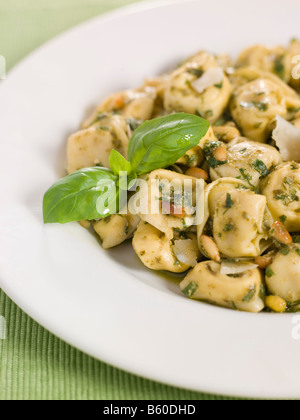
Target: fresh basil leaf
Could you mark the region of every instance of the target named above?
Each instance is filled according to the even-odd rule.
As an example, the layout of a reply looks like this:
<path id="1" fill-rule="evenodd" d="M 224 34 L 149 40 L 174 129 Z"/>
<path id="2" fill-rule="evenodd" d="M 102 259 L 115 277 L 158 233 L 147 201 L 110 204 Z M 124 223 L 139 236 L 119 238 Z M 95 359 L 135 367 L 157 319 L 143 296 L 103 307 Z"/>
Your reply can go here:
<path id="1" fill-rule="evenodd" d="M 109 169 L 97 167 L 80 170 L 58 181 L 46 192 L 43 202 L 44 223 L 60 223 L 62 224 L 74 221 L 89 220 L 106 217 L 119 211 L 119 201 L 120 195 L 119 190 L 116 184 L 118 179 Z"/>
<path id="2" fill-rule="evenodd" d="M 119 185 L 120 189 L 126 191 L 133 187 L 137 178 L 136 173 L 131 169 L 131 165 L 120 153 L 113 149 L 110 154 L 109 160 L 110 166 L 115 175 L 119 176 L 118 187 Z"/>
<path id="3" fill-rule="evenodd" d="M 129 173 L 129 174 L 125 172 L 121 172 L 118 183 L 117 184 L 122 191 L 127 191 L 134 187 L 135 183 L 136 183 L 137 177 L 136 173 L 134 172 Z"/>
<path id="4" fill-rule="evenodd" d="M 109 161 L 110 167 L 114 174 L 118 176 L 119 176 L 120 172 L 125 172 L 129 174 L 131 171 L 131 165 L 118 151 L 114 150 L 112 150 L 110 154 Z"/>
<path id="5" fill-rule="evenodd" d="M 147 121 L 136 129 L 130 141 L 128 155 L 133 170 L 139 175 L 150 172 L 156 169 L 168 167 L 173 164 L 189 150 L 198 145 L 200 141 L 206 134 L 209 128 L 209 123 L 200 117 L 190 114 L 180 113 Z"/>

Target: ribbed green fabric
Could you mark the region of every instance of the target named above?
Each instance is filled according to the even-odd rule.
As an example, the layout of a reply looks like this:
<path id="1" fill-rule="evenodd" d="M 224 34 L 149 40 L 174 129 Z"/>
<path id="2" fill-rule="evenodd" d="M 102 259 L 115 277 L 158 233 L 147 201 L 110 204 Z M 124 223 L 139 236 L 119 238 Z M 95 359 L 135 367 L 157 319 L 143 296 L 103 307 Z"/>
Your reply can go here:
<path id="1" fill-rule="evenodd" d="M 170 387 L 129 374 L 98 361 L 73 348 L 57 338 L 33 321 L 12 302 L 4 293 L 0 290 L 0 315 L 5 317 L 7 324 L 7 335 L 6 340 L 0 340 L 0 400 L 100 400 L 111 399 L 116 400 L 123 399 L 186 400 L 212 400 L 225 398 L 197 393 Z"/>
<path id="2" fill-rule="evenodd" d="M 100 362 L 82 353 L 63 342 L 44 329 L 22 312 L 4 293 L 0 290 L 0 315 L 5 317 L 7 324 L 7 340 L 0 340 L 0 400 L 54 400 L 135 399 L 173 399 L 177 400 L 192 399 L 198 400 L 207 399 L 226 399 L 169 387 L 131 375 Z M 137 0 L 0 0 L 0 54 L 7 58 L 8 70 L 33 49 L 64 30 L 86 19 L 113 8 L 131 3 Z"/>

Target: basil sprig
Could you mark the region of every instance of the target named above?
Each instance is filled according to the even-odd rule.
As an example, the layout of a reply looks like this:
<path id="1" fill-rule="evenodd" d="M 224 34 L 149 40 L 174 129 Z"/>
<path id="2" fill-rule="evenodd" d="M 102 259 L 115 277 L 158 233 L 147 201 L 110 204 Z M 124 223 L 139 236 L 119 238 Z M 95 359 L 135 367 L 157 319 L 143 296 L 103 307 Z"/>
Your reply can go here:
<path id="1" fill-rule="evenodd" d="M 172 165 L 189 150 L 198 145 L 207 132 L 210 124 L 198 116 L 183 113 L 175 114 L 145 122 L 136 129 L 130 141 L 128 153 L 129 157 L 128 162 L 118 151 L 112 150 L 109 161 L 111 170 L 101 167 L 82 169 L 56 182 L 45 194 L 43 204 L 44 223 L 66 223 L 74 221 L 99 219 L 117 213 L 125 203 L 124 192 L 132 186 L 138 176 L 152 171 L 156 169 L 164 168 Z M 119 174 L 124 173 L 125 177 Z"/>
<path id="2" fill-rule="evenodd" d="M 113 172 L 106 168 L 96 167 L 80 170 L 58 181 L 48 190 L 44 196 L 43 205 L 44 223 L 66 223 L 74 221 L 87 220 L 91 220 L 105 217 L 118 211 L 119 191 L 116 185 L 118 178 Z"/>
<path id="3" fill-rule="evenodd" d="M 198 145 L 207 132 L 210 124 L 205 120 L 195 115 L 181 113 L 148 121 L 135 130 L 129 144 L 128 156 L 133 170 L 139 175 L 147 173 L 160 168 L 164 168 L 172 165 L 179 159 L 189 150 Z"/>

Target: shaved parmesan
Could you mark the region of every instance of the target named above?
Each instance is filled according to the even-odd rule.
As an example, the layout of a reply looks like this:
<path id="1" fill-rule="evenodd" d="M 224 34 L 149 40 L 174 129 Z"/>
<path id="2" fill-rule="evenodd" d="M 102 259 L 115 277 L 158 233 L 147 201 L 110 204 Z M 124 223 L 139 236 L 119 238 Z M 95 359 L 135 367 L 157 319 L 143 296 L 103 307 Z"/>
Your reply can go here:
<path id="1" fill-rule="evenodd" d="M 172 248 L 175 255 L 178 260 L 179 261 L 184 264 L 193 267 L 197 265 L 197 256 L 198 258 L 197 248 L 195 245 L 195 241 L 194 241 L 190 239 L 185 239 L 187 240 L 175 240 Z"/>
<path id="2" fill-rule="evenodd" d="M 199 78 L 191 83 L 192 88 L 198 92 L 198 93 L 202 93 L 208 88 L 212 86 L 220 84 L 223 80 L 224 78 L 224 74 L 223 70 L 219 67 L 215 67 L 217 68 L 210 68 Z"/>
<path id="3" fill-rule="evenodd" d="M 220 273 L 223 275 L 231 275 L 240 274 L 250 270 L 252 270 L 258 267 L 258 265 L 253 263 L 244 263 L 240 262 L 236 263 L 232 262 L 222 262 L 221 267 Z"/>
<path id="4" fill-rule="evenodd" d="M 276 127 L 273 131 L 272 137 L 275 141 L 277 146 L 279 149 L 281 154 L 284 161 L 295 161 L 300 162 L 300 129 L 296 127 L 278 115 L 276 118 Z"/>

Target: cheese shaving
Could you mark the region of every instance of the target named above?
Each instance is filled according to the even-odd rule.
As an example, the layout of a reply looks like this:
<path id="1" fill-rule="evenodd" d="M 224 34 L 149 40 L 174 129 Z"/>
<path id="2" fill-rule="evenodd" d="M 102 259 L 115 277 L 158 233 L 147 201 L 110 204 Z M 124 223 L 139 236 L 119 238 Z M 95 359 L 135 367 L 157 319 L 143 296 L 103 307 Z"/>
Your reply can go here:
<path id="1" fill-rule="evenodd" d="M 178 260 L 182 263 L 189 266 L 193 267 L 197 265 L 197 252 L 195 246 L 195 242 L 190 239 L 185 239 L 187 240 L 178 240 L 174 241 L 174 245 L 172 248 L 175 255 Z"/>
<path id="2" fill-rule="evenodd" d="M 275 141 L 277 146 L 279 149 L 281 154 L 284 161 L 293 161 L 300 162 L 300 129 L 296 127 L 292 124 L 281 117 L 277 115 L 276 120 L 276 127 L 273 131 L 272 136 Z"/>
<path id="3" fill-rule="evenodd" d="M 202 93 L 208 88 L 215 85 L 221 84 L 224 78 L 224 74 L 223 70 L 219 67 L 215 67 L 217 68 L 210 68 L 199 78 L 191 83 L 192 88 L 198 92 L 198 93 Z"/>
<path id="4" fill-rule="evenodd" d="M 231 275 L 240 274 L 250 270 L 252 270 L 258 267 L 258 265 L 253 263 L 238 263 L 224 262 L 221 264 L 221 268 L 220 273 L 223 275 Z"/>

